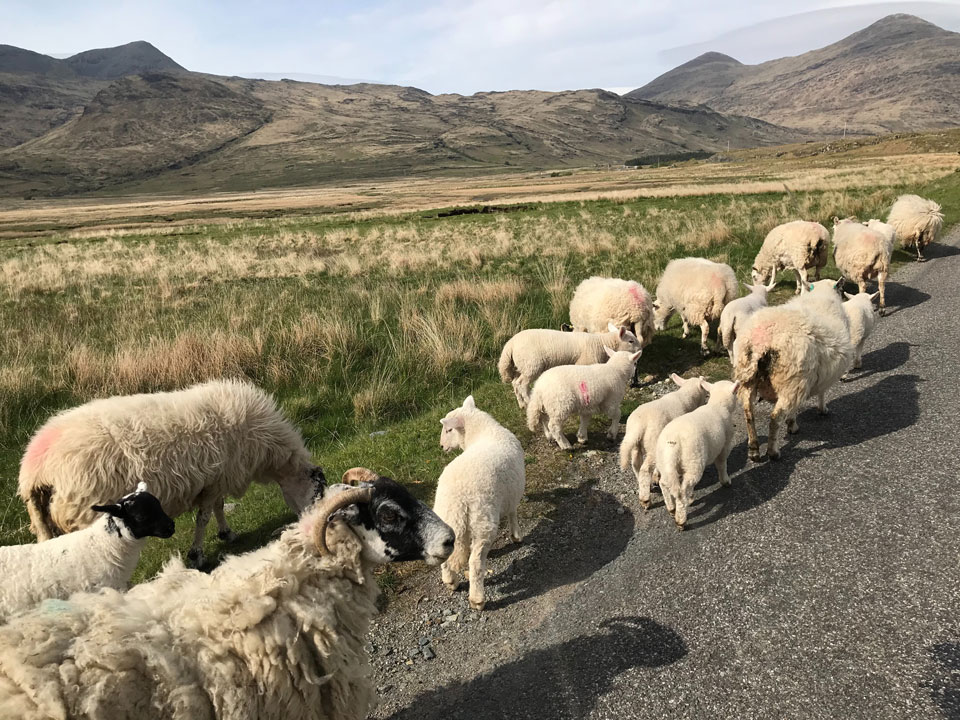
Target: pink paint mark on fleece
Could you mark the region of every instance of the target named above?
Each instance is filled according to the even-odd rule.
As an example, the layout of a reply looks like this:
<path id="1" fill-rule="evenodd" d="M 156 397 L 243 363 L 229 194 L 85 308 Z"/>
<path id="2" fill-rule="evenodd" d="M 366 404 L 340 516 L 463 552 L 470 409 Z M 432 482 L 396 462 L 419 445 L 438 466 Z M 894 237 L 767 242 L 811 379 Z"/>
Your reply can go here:
<path id="1" fill-rule="evenodd" d="M 36 435 L 29 443 L 23 459 L 23 464 L 26 469 L 31 470 L 37 469 L 42 463 L 43 459 L 50 448 L 62 433 L 62 429 L 53 427 L 45 429 Z"/>
<path id="2" fill-rule="evenodd" d="M 590 405 L 590 395 L 586 381 L 581 381 L 578 386 L 582 401 L 584 405 Z"/>
<path id="3" fill-rule="evenodd" d="M 750 336 L 751 343 L 757 348 L 764 348 L 769 346 L 772 340 L 773 328 L 773 323 L 760 323 L 753 327 Z"/>
<path id="4" fill-rule="evenodd" d="M 627 291 L 636 306 L 643 308 L 646 304 L 646 300 L 640 288 L 637 284 L 634 283 L 629 286 Z"/>

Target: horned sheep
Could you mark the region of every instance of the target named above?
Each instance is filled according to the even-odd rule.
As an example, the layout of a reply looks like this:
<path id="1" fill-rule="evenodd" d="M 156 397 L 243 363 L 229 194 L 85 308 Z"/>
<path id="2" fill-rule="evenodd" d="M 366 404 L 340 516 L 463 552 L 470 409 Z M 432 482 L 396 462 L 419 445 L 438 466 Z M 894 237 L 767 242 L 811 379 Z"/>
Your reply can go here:
<path id="1" fill-rule="evenodd" d="M 372 571 L 375 565 L 391 561 L 424 560 L 433 565 L 443 561 L 453 549 L 453 532 L 427 507 L 391 479 L 379 478 L 356 487 L 334 485 L 273 543 L 248 554 L 230 557 L 208 576 L 174 561 L 155 579 L 124 594 L 111 590 L 73 595 L 66 601 L 47 602 L 0 627 L 0 717 L 28 720 L 78 718 L 140 718 L 147 720 L 301 720 L 316 718 L 359 720 L 366 717 L 376 698 L 365 645 L 379 590 Z"/>
<path id="2" fill-rule="evenodd" d="M 697 325 L 701 328 L 701 352 L 706 356 L 710 352 L 707 342 L 710 330 L 710 323 L 719 320 L 724 306 L 738 297 L 738 284 L 733 269 L 728 265 L 714 262 L 701 258 L 683 258 L 673 260 L 667 265 L 657 286 L 654 307 L 654 325 L 657 330 L 663 330 L 673 312 L 679 313 L 683 324 L 683 338 L 688 337 L 690 324 Z"/>
<path id="3" fill-rule="evenodd" d="M 766 286 L 758 284 L 745 286 L 751 293 L 731 301 L 723 308 L 718 329 L 718 338 L 721 345 L 725 348 L 732 360 L 733 354 L 733 346 L 738 330 L 742 330 L 749 317 L 755 312 L 768 304 L 768 294 L 775 284 L 775 278 Z"/>
<path id="4" fill-rule="evenodd" d="M 796 293 L 806 292 L 808 282 L 808 270 L 813 268 L 816 280 L 820 280 L 821 269 L 826 266 L 828 257 L 828 243 L 830 236 L 827 228 L 816 222 L 797 220 L 775 226 L 766 236 L 753 264 L 752 271 L 752 280 L 755 285 L 768 283 L 772 286 L 776 284 L 777 273 L 783 269 L 792 269 L 796 277 Z"/>
<path id="5" fill-rule="evenodd" d="M 902 247 L 915 247 L 917 252 L 917 261 L 922 262 L 926 259 L 923 254 L 924 248 L 936 239 L 943 226 L 943 215 L 939 204 L 916 195 L 906 194 L 898 197 L 891 208 L 887 222 L 895 228 Z"/>
<path id="6" fill-rule="evenodd" d="M 610 324 L 606 333 L 580 332 L 565 332 L 547 329 L 530 329 L 519 332 L 506 343 L 499 359 L 498 368 L 502 380 L 512 384 L 516 398 L 521 408 L 525 408 L 529 401 L 531 384 L 547 369 L 561 365 L 576 365 L 601 363 L 606 361 L 605 347 L 618 351 L 636 352 L 641 349 L 641 344 L 633 332 L 626 325 L 618 327 Z"/>
<path id="7" fill-rule="evenodd" d="M 473 396 L 468 396 L 461 407 L 454 409 L 441 420 L 440 446 L 447 452 L 458 449 L 464 450 L 445 467 L 438 480 L 434 508 L 437 515 L 453 529 L 456 536 L 454 551 L 441 568 L 442 581 L 452 590 L 457 587 L 460 572 L 469 569 L 469 603 L 474 610 L 483 610 L 486 600 L 484 584 L 488 554 L 498 535 L 501 521 L 505 517 L 509 524 L 511 540 L 520 542 L 517 510 L 525 489 L 525 458 L 523 448 L 515 436 L 487 413 L 477 408 Z"/>
<path id="8" fill-rule="evenodd" d="M 89 402 L 51 417 L 33 436 L 21 462 L 18 493 L 27 505 L 33 532 L 40 541 L 89 526 L 97 516 L 90 506 L 114 500 L 139 480 L 145 480 L 167 513 L 173 518 L 194 507 L 198 509 L 193 543 L 188 557 L 195 566 L 203 563 L 202 542 L 211 511 L 217 518 L 221 540 L 232 538 L 223 510 L 225 496 L 241 496 L 252 482 L 277 482 L 289 507 L 296 513 L 308 506 L 324 483 L 322 471 L 313 465 L 299 431 L 282 415 L 271 396 L 247 381 L 215 380 L 180 391 L 112 397 Z"/>
<path id="9" fill-rule="evenodd" d="M 844 276 L 857 282 L 860 292 L 866 292 L 866 282 L 875 278 L 878 282 L 881 314 L 885 311 L 885 284 L 889 272 L 893 245 L 893 235 L 878 221 L 870 221 L 872 226 L 866 226 L 851 218 L 841 220 L 834 217 L 834 259 L 837 266 Z"/>
<path id="10" fill-rule="evenodd" d="M 653 307 L 649 293 L 640 283 L 616 278 L 594 276 L 582 281 L 576 289 L 570 304 L 570 317 L 573 330 L 584 332 L 604 332 L 610 324 L 617 326 L 628 326 L 644 348 L 652 341 L 654 332 Z"/>

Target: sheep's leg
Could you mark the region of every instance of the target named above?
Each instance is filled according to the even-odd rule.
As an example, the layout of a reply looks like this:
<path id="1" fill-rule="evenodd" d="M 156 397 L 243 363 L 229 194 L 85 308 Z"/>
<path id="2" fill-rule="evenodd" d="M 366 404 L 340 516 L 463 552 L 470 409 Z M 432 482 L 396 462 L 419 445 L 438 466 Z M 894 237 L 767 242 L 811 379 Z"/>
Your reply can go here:
<path id="1" fill-rule="evenodd" d="M 678 529 L 683 530 L 686 522 L 688 509 L 693 502 L 694 490 L 700 476 L 685 472 L 676 497 L 676 508 L 674 514 L 674 519 Z"/>
<path id="2" fill-rule="evenodd" d="M 650 497 L 652 482 L 652 470 L 655 459 L 652 453 L 647 453 L 640 465 L 636 464 L 640 454 L 639 449 L 635 449 L 633 465 L 635 470 L 638 483 L 639 503 L 646 511 L 651 505 Z"/>
<path id="3" fill-rule="evenodd" d="M 508 513 L 508 522 L 510 529 L 510 535 L 512 542 L 517 543 L 521 542 L 520 530 L 519 526 L 517 510 L 515 508 L 512 512 Z"/>
<path id="4" fill-rule="evenodd" d="M 923 249 L 924 245 L 923 238 L 923 233 L 917 239 L 917 244 L 916 244 L 918 256 L 917 261 L 920 262 L 924 262 L 927 260 L 923 255 Z"/>
<path id="5" fill-rule="evenodd" d="M 820 393 L 817 397 L 817 403 L 818 411 L 820 415 L 825 416 L 829 414 L 829 410 L 826 406 L 825 393 Z"/>
<path id="6" fill-rule="evenodd" d="M 218 526 L 218 538 L 223 541 L 228 542 L 234 542 L 237 538 L 236 534 L 228 526 L 224 510 L 224 499 L 221 497 L 214 507 L 214 513 Z"/>
<path id="7" fill-rule="evenodd" d="M 888 274 L 886 271 L 878 273 L 879 298 L 880 314 L 882 316 L 886 315 L 885 294 L 885 284 Z"/>
<path id="8" fill-rule="evenodd" d="M 467 563 L 467 556 L 470 546 L 471 538 L 468 524 L 463 531 L 458 531 L 455 543 L 454 551 L 451 555 L 441 566 L 441 579 L 451 593 L 455 592 L 460 582 L 460 574 Z"/>
<path id="9" fill-rule="evenodd" d="M 577 439 L 579 443 L 586 443 L 588 439 L 588 431 L 590 422 L 592 415 L 588 413 L 580 413 L 580 422 L 577 434 Z"/>
<path id="10" fill-rule="evenodd" d="M 686 318 L 682 318 L 682 328 L 683 326 L 682 337 L 687 338 L 689 334 L 689 326 L 688 322 Z"/>
<path id="11" fill-rule="evenodd" d="M 732 483 L 727 471 L 727 460 L 731 450 L 731 446 L 727 445 L 714 463 L 719 477 L 720 484 L 723 486 L 730 486 Z"/>
<path id="12" fill-rule="evenodd" d="M 862 293 L 866 292 L 867 288 L 866 280 L 862 278 L 858 280 L 858 290 L 861 294 Z"/>
<path id="13" fill-rule="evenodd" d="M 611 440 L 615 440 L 619 434 L 620 426 L 620 411 L 622 402 L 622 398 L 619 398 L 616 403 L 612 403 L 605 408 L 605 413 L 611 422 L 607 432 L 607 437 Z"/>
<path id="14" fill-rule="evenodd" d="M 801 294 L 807 291 L 809 283 L 806 268 L 799 269 L 795 269 L 795 273 L 797 282 L 797 286 L 795 294 Z"/>
<path id="15" fill-rule="evenodd" d="M 863 347 L 865 339 L 859 342 L 856 347 L 856 351 L 853 368 L 857 369 L 862 369 L 862 355 Z"/>
<path id="16" fill-rule="evenodd" d="M 676 512 L 676 506 L 675 497 L 671 488 L 661 482 L 661 490 L 665 506 L 670 514 L 672 515 Z"/>
<path id="17" fill-rule="evenodd" d="M 799 426 L 796 419 L 796 414 L 789 416 L 786 420 L 787 433 L 791 434 L 796 434 L 799 430 Z"/>
<path id="18" fill-rule="evenodd" d="M 815 269 L 815 273 L 814 276 L 816 281 L 822 280 L 821 279 L 821 268 L 818 264 Z"/>
<path id="19" fill-rule="evenodd" d="M 562 422 L 552 418 L 548 422 L 548 437 L 549 437 L 555 440 L 560 448 L 565 450 L 571 448 L 572 446 L 563 433 Z"/>
<path id="20" fill-rule="evenodd" d="M 779 399 L 771 413 L 770 420 L 767 447 L 767 454 L 770 459 L 775 460 L 780 459 L 780 453 L 778 447 L 778 439 L 779 425 L 782 417 L 785 413 Z"/>
<path id="21" fill-rule="evenodd" d="M 472 547 L 469 565 L 469 572 L 470 576 L 469 603 L 471 608 L 478 611 L 483 611 L 485 604 L 485 594 L 484 583 L 486 572 L 487 556 L 493 540 L 488 537 L 478 541 L 476 539 Z"/>
<path id="22" fill-rule="evenodd" d="M 197 509 L 194 539 L 187 556 L 188 564 L 195 568 L 202 566 L 204 562 L 204 555 L 202 547 L 206 529 L 210 519 L 211 513 L 211 507 L 205 503 Z"/>
<path id="23" fill-rule="evenodd" d="M 708 345 L 708 341 L 710 330 L 709 322 L 707 320 L 703 320 L 700 325 L 701 333 L 701 352 L 704 357 L 710 356 L 710 350 Z"/>
<path id="24" fill-rule="evenodd" d="M 530 399 L 530 381 L 528 377 L 525 376 L 521 376 L 514 380 L 514 391 L 518 401 L 519 406 L 522 408 L 526 408 Z"/>
<path id="25" fill-rule="evenodd" d="M 741 401 L 746 421 L 748 436 L 748 456 L 750 460 L 757 461 L 761 459 L 759 448 L 759 442 L 756 430 L 755 421 L 755 408 L 756 394 L 752 388 L 741 393 Z"/>

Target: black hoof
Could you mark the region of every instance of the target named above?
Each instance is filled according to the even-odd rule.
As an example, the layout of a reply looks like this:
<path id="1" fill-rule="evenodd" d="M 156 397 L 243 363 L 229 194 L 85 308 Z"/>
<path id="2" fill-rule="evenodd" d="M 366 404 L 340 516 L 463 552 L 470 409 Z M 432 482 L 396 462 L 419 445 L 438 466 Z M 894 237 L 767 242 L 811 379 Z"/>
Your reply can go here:
<path id="1" fill-rule="evenodd" d="M 234 542 L 237 538 L 237 536 L 232 530 L 228 530 L 218 532 L 218 538 L 222 541 L 230 543 Z"/>
<path id="2" fill-rule="evenodd" d="M 196 568 L 200 568 L 204 560 L 203 550 L 192 550 L 187 553 L 187 564 L 191 567 Z"/>

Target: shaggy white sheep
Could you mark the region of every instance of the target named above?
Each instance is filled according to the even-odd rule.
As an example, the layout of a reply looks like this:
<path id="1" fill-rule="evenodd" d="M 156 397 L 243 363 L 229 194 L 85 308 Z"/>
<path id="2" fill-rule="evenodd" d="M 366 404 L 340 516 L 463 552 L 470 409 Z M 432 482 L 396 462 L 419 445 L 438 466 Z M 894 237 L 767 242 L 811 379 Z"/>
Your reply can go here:
<path id="1" fill-rule="evenodd" d="M 725 348 L 732 360 L 734 343 L 738 330 L 743 328 L 748 318 L 755 312 L 768 304 L 768 294 L 775 284 L 775 276 L 766 287 L 760 284 L 750 285 L 743 285 L 750 291 L 749 295 L 733 300 L 726 304 L 721 312 L 718 330 L 718 338 L 721 345 Z"/>
<path id="2" fill-rule="evenodd" d="M 90 402 L 51 417 L 33 436 L 21 462 L 18 491 L 30 514 L 32 530 L 40 541 L 86 527 L 97 518 L 90 506 L 111 501 L 144 479 L 172 518 L 194 507 L 198 508 L 195 536 L 188 558 L 196 565 L 202 564 L 202 540 L 212 511 L 216 516 L 222 540 L 233 538 L 222 509 L 225 496 L 242 496 L 252 481 L 278 483 L 289 507 L 297 513 L 309 504 L 323 485 L 323 473 L 310 462 L 310 456 L 297 429 L 282 415 L 271 396 L 248 382 L 218 379 L 180 391 L 105 398 Z"/>
<path id="3" fill-rule="evenodd" d="M 737 298 L 738 286 L 734 272 L 730 266 L 700 258 L 673 259 L 666 267 L 657 287 L 654 308 L 654 325 L 657 330 L 663 330 L 669 318 L 676 310 L 683 321 L 683 338 L 688 337 L 690 324 L 697 325 L 701 328 L 701 352 L 706 356 L 710 352 L 707 343 L 711 322 L 719 320 L 722 310 L 727 303 Z"/>
<path id="4" fill-rule="evenodd" d="M 936 240 L 943 225 L 943 215 L 939 204 L 916 195 L 906 194 L 897 198 L 890 211 L 887 222 L 895 228 L 902 247 L 915 247 L 917 251 L 917 261 L 924 262 L 923 250 L 930 243 Z"/>
<path id="5" fill-rule="evenodd" d="M 626 325 L 631 328 L 643 347 L 651 342 L 654 334 L 652 302 L 649 294 L 640 283 L 621 279 L 593 276 L 581 282 L 576 289 L 570 304 L 570 316 L 573 330 L 584 332 L 602 332 L 611 324 L 618 326 Z"/>
<path id="6" fill-rule="evenodd" d="M 776 403 L 771 414 L 767 454 L 772 459 L 779 459 L 778 440 L 778 425 L 785 418 L 788 432 L 795 433 L 798 429 L 796 415 L 807 398 L 816 396 L 820 413 L 826 415 L 825 394 L 851 366 L 854 354 L 846 316 L 836 289 L 843 285 L 841 281 L 825 280 L 814 283 L 811 291 L 780 306 L 763 308 L 755 313 L 735 342 L 733 377 L 741 385 L 740 394 L 747 423 L 749 457 L 753 460 L 761 459 L 754 419 L 756 395 Z"/>
<path id="7" fill-rule="evenodd" d="M 671 421 L 660 434 L 656 447 L 657 465 L 664 502 L 679 529 L 684 529 L 688 509 L 693 500 L 694 489 L 708 464 L 714 463 L 722 486 L 731 484 L 726 465 L 734 440 L 734 413 L 736 409 L 739 385 L 729 381 L 706 384 L 709 395 L 708 403 Z"/>
<path id="8" fill-rule="evenodd" d="M 702 377 L 685 379 L 672 373 L 671 378 L 679 389 L 658 399 L 640 405 L 628 417 L 624 438 L 620 447 L 620 466 L 624 470 L 631 466 L 638 480 L 639 501 L 644 510 L 650 507 L 650 493 L 656 470 L 656 454 L 657 440 L 664 427 L 671 421 L 703 404 L 707 398 L 707 387 Z"/>
<path id="9" fill-rule="evenodd" d="M 391 480 L 382 478 L 360 487 L 334 486 L 268 547 L 228 559 L 209 575 L 186 569 L 176 560 L 159 577 L 124 594 L 111 590 L 76 594 L 66 601 L 48 601 L 0 628 L 0 717 L 27 720 L 81 718 L 137 718 L 141 720 L 363 720 L 371 709 L 375 694 L 365 644 L 379 591 L 372 570 L 380 562 L 421 559 L 433 564 L 443 561 L 453 548 L 453 533 L 432 511 Z"/>
<path id="10" fill-rule="evenodd" d="M 772 288 L 776 283 L 777 273 L 783 269 L 793 269 L 796 276 L 796 293 L 806 292 L 808 282 L 807 269 L 814 269 L 816 279 L 820 280 L 820 270 L 827 265 L 829 232 L 821 223 L 800 220 L 796 220 L 776 226 L 766 236 L 752 268 L 752 278 L 755 285 L 769 282 Z"/>
<path id="11" fill-rule="evenodd" d="M 877 311 L 874 303 L 879 293 L 859 293 L 855 295 L 844 293 L 848 301 L 841 305 L 847 316 L 851 343 L 854 348 L 854 357 L 852 367 L 857 370 L 862 367 L 862 353 L 865 342 L 874 329 L 876 322 Z M 841 380 L 846 379 L 848 375 L 844 375 Z"/>
<path id="12" fill-rule="evenodd" d="M 452 591 L 456 589 L 461 572 L 469 568 L 469 602 L 472 609 L 483 610 L 486 601 L 484 586 L 488 554 L 498 535 L 502 517 L 507 517 L 512 541 L 519 542 L 520 538 L 517 510 L 525 489 L 525 460 L 523 448 L 515 436 L 487 413 L 477 409 L 472 395 L 467 397 L 462 406 L 449 412 L 441 421 L 440 445 L 447 453 L 458 448 L 464 451 L 444 468 L 437 485 L 434 507 L 436 514 L 453 529 L 456 537 L 454 551 L 441 568 L 442 580 Z"/>
<path id="13" fill-rule="evenodd" d="M 143 482 L 135 490 L 114 504 L 93 506 L 94 510 L 104 514 L 92 525 L 78 532 L 40 543 L 0 547 L 0 576 L 5 580 L 0 586 L 0 623 L 14 613 L 27 609 L 48 598 L 65 598 L 74 593 L 106 587 L 122 590 L 126 589 L 148 536 L 169 538 L 174 533 L 174 522 L 164 512 L 158 500 L 147 491 Z"/>
<path id="14" fill-rule="evenodd" d="M 563 422 L 572 415 L 577 413 L 581 419 L 577 437 L 582 444 L 587 441 L 589 422 L 593 415 L 602 413 L 612 420 L 607 434 L 610 439 L 615 439 L 619 431 L 620 409 L 627 385 L 634 372 L 637 360 L 642 353 L 617 352 L 604 348 L 609 358 L 608 363 L 580 366 L 559 366 L 544 372 L 535 385 L 527 410 L 527 424 L 531 432 L 541 428 L 547 438 L 556 441 L 560 449 L 568 449 L 572 446 L 563 434 Z"/>
<path id="15" fill-rule="evenodd" d="M 529 400 L 531 384 L 547 369 L 561 365 L 577 365 L 602 363 L 606 361 L 605 347 L 618 351 L 636 352 L 642 348 L 638 339 L 627 326 L 616 327 L 610 323 L 607 333 L 567 332 L 545 329 L 527 329 L 516 334 L 505 344 L 498 363 L 499 374 L 503 382 L 511 382 L 520 408 L 525 408 Z"/>
<path id="16" fill-rule="evenodd" d="M 875 225 L 868 227 L 852 218 L 841 220 L 834 217 L 834 259 L 838 268 L 847 278 L 857 282 L 860 292 L 866 292 L 866 282 L 875 278 L 878 280 L 881 314 L 885 308 L 885 284 L 889 271 L 893 245 L 893 237 L 887 229 L 879 226 L 884 224 L 877 221 L 870 221 Z"/>

